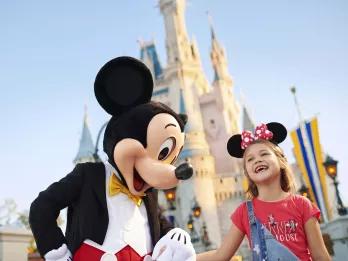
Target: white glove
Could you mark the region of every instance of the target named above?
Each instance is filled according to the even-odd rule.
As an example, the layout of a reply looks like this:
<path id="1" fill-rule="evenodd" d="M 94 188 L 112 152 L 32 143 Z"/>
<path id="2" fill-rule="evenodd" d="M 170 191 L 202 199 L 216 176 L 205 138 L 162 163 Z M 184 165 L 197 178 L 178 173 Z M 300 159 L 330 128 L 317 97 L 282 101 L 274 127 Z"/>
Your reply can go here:
<path id="1" fill-rule="evenodd" d="M 152 259 L 158 261 L 196 261 L 196 256 L 195 251 L 191 242 L 191 238 L 187 232 L 179 228 L 175 228 L 170 231 L 158 241 L 153 250 Z"/>
<path id="2" fill-rule="evenodd" d="M 54 249 L 46 253 L 44 257 L 46 261 L 72 261 L 72 257 L 71 253 L 67 247 L 67 246 L 68 245 L 64 244 L 62 246 L 57 249 Z"/>

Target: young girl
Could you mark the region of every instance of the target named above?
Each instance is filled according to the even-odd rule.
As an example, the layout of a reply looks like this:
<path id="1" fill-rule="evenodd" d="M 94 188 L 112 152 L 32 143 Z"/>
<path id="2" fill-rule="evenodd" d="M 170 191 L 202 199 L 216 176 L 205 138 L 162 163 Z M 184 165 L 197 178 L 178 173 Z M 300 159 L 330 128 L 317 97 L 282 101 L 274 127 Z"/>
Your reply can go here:
<path id="1" fill-rule="evenodd" d="M 310 202 L 307 198 L 293 193 L 292 175 L 286 159 L 282 151 L 277 144 L 285 140 L 287 133 L 286 129 L 282 124 L 274 122 L 273 123 L 263 124 L 257 127 L 254 134 L 245 131 L 240 135 L 235 135 L 230 138 L 227 145 L 227 150 L 232 157 L 243 158 L 244 170 L 249 183 L 247 193 L 250 200 L 240 205 L 231 216 L 232 223 L 229 231 L 218 249 L 197 255 L 197 261 L 210 260 L 208 261 L 230 260 L 239 247 L 246 234 L 252 251 L 253 260 L 284 260 L 288 261 L 297 260 L 331 260 L 323 241 L 318 221 L 320 214 L 319 209 Z"/>

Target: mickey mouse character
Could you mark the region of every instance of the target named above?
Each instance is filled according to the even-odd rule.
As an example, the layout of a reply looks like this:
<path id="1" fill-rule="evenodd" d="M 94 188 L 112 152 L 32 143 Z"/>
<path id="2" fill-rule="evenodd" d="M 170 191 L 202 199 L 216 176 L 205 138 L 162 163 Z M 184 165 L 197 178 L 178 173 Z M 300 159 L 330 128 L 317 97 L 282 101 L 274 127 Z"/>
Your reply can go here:
<path id="1" fill-rule="evenodd" d="M 40 193 L 31 205 L 29 218 L 32 231 L 39 251 L 46 260 L 63 261 L 69 260 L 82 261 L 120 261 L 157 260 L 194 260 L 195 256 L 190 237 L 185 231 L 177 228 L 171 230 L 171 226 L 159 213 L 156 189 L 168 189 L 176 186 L 179 181 L 190 178 L 194 172 L 190 164 L 184 163 L 177 167 L 173 166 L 184 144 L 184 126 L 188 117 L 176 113 L 167 106 L 158 102 L 150 101 L 153 89 L 152 75 L 148 68 L 139 60 L 129 57 L 118 57 L 105 64 L 97 74 L 94 87 L 96 97 L 103 109 L 112 115 L 105 130 L 103 147 L 108 157 L 108 162 L 87 163 L 77 164 L 72 172 Z M 61 209 L 68 207 L 67 224 L 65 237 L 57 225 L 56 220 Z"/>

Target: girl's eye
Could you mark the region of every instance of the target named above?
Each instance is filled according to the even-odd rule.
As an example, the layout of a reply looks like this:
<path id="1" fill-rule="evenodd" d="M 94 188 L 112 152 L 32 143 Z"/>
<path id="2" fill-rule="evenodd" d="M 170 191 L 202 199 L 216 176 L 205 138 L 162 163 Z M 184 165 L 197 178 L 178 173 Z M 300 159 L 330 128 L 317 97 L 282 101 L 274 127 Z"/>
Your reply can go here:
<path id="1" fill-rule="evenodd" d="M 254 158 L 251 158 L 247 159 L 247 162 L 251 162 L 253 159 Z"/>
<path id="2" fill-rule="evenodd" d="M 262 153 L 261 156 L 269 155 L 269 153 Z"/>
<path id="3" fill-rule="evenodd" d="M 176 141 L 174 137 L 170 137 L 164 141 L 160 147 L 158 156 L 158 160 L 160 160 L 162 161 L 168 158 L 168 157 L 174 149 L 176 144 Z"/>

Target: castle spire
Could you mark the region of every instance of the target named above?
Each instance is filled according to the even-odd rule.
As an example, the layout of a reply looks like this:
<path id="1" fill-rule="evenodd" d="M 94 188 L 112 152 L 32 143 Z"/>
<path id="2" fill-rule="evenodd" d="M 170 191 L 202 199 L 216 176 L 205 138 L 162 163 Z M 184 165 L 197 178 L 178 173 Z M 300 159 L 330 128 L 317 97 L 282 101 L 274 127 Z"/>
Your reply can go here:
<path id="1" fill-rule="evenodd" d="M 213 26 L 212 19 L 211 15 L 207 12 L 210 27 L 211 33 L 211 53 L 210 53 L 212 65 L 213 65 L 214 73 L 214 83 L 215 85 L 217 81 L 224 81 L 228 84 L 226 85 L 230 85 L 232 84 L 232 80 L 230 75 L 228 71 L 228 66 L 224 48 L 221 46 L 217 39 Z"/>
<path id="2" fill-rule="evenodd" d="M 242 113 L 242 130 L 247 130 L 253 132 L 254 132 L 255 128 L 255 125 L 254 120 L 250 113 L 249 107 L 247 105 L 246 99 L 244 95 L 240 89 L 240 97 Z"/>
<path id="3" fill-rule="evenodd" d="M 80 141 L 79 148 L 78 152 L 74 160 L 73 159 L 74 164 L 86 162 L 93 162 L 95 161 L 93 156 L 94 150 L 94 145 L 91 134 L 89 129 L 88 122 L 87 106 L 85 104 L 84 111 L 84 116 L 82 133 Z"/>
<path id="4" fill-rule="evenodd" d="M 169 66 L 174 65 L 191 62 L 197 62 L 193 53 L 192 45 L 189 40 L 186 28 L 185 21 L 185 9 L 186 5 L 185 0 L 160 0 L 159 5 L 165 21 L 166 37 L 167 61 Z"/>
<path id="5" fill-rule="evenodd" d="M 213 26 L 212 17 L 209 12 L 210 11 L 205 12 L 207 13 L 208 19 L 209 24 L 211 32 L 211 38 L 212 40 L 216 39 L 215 32 Z"/>

